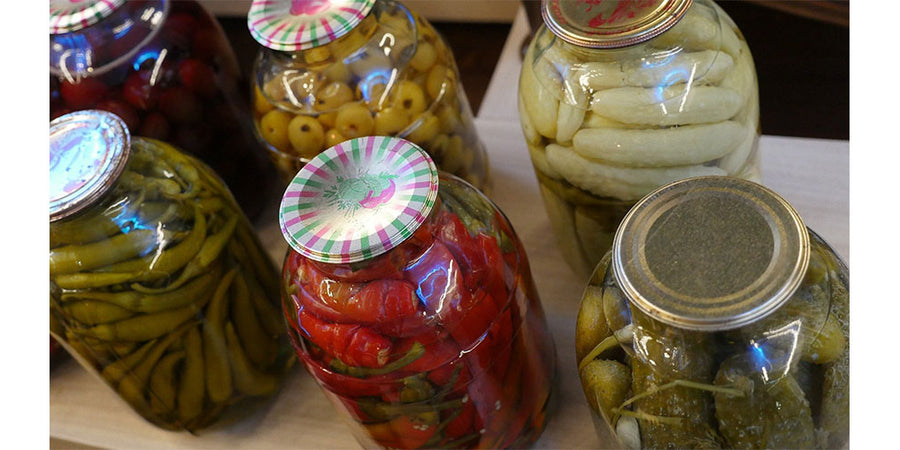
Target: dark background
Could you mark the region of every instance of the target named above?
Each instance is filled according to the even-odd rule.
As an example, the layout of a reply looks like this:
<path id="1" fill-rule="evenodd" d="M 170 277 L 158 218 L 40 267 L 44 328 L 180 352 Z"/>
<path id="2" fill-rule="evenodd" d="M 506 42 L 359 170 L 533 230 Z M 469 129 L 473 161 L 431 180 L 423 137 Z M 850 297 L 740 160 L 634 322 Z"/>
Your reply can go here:
<path id="1" fill-rule="evenodd" d="M 761 126 L 763 134 L 849 140 L 849 1 L 776 1 L 726 0 L 717 2 L 733 19 L 745 36 L 755 60 L 760 90 Z M 471 106 L 477 112 L 511 27 L 504 23 L 467 23 L 433 22 L 434 26 L 441 32 L 453 50 Z M 259 46 L 247 32 L 245 18 L 222 17 L 221 21 L 243 68 L 249 72 Z M 527 7 L 537 6 L 538 1 L 525 0 Z"/>

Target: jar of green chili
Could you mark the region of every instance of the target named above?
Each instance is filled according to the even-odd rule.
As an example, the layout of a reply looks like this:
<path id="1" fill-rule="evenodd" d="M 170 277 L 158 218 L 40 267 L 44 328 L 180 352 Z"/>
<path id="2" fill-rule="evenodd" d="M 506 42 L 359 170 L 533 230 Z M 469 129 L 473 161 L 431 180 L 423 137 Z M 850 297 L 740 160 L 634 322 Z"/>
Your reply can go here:
<path id="1" fill-rule="evenodd" d="M 239 206 L 223 183 L 204 163 L 159 140 L 130 136 L 124 121 L 111 113 L 92 109 L 64 115 L 50 123 L 50 252 L 50 312 L 60 325 L 50 334 L 88 370 L 97 375 L 146 420 L 165 429 L 194 431 L 212 424 L 227 409 L 276 393 L 293 358 L 280 314 L 278 276 Z"/>
<path id="2" fill-rule="evenodd" d="M 601 435 L 613 434 L 624 448 L 839 448 L 847 446 L 849 431 L 849 269 L 823 239 L 806 227 L 797 212 L 779 195 L 756 183 L 733 177 L 697 177 L 669 184 L 649 194 L 631 209 L 617 230 L 611 251 L 598 265 L 584 294 L 576 325 L 576 353 L 581 381 Z"/>

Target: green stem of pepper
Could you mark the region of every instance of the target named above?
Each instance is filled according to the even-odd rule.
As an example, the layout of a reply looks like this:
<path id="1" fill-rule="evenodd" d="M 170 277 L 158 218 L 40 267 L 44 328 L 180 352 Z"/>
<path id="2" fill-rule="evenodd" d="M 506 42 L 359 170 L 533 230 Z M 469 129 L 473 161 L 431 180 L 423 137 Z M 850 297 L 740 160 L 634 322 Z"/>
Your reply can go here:
<path id="1" fill-rule="evenodd" d="M 408 352 L 398 359 L 388 363 L 382 367 L 378 368 L 373 368 L 350 366 L 335 358 L 330 363 L 332 368 L 338 372 L 358 378 L 363 378 L 386 374 L 400 369 L 412 363 L 425 354 L 424 345 L 415 341 Z"/>

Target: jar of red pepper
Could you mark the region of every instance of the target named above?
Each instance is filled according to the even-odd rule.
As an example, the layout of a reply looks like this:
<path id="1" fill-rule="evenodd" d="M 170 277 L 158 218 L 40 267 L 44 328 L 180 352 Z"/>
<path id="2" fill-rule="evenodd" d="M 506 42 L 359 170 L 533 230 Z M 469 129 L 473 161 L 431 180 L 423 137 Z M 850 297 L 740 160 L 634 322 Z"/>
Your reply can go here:
<path id="1" fill-rule="evenodd" d="M 507 218 L 473 186 L 452 175 L 437 172 L 434 162 L 421 148 L 403 139 L 378 136 L 348 140 L 317 155 L 300 170 L 284 194 L 279 215 L 283 233 L 290 246 L 284 265 L 282 297 L 289 333 L 300 359 L 334 404 L 349 417 L 355 437 L 365 447 L 413 448 L 454 447 L 504 448 L 526 446 L 538 438 L 545 424 L 548 401 L 553 389 L 556 355 L 524 251 Z"/>
<path id="2" fill-rule="evenodd" d="M 236 57 L 216 19 L 195 0 L 50 0 L 49 30 L 50 34 L 50 119 L 78 110 L 99 109 L 114 113 L 125 121 L 132 135 L 153 138 L 170 143 L 208 163 L 224 180 L 249 218 L 256 218 L 277 188 L 274 169 L 265 156 L 261 155 L 252 130 L 247 82 L 241 73 Z"/>

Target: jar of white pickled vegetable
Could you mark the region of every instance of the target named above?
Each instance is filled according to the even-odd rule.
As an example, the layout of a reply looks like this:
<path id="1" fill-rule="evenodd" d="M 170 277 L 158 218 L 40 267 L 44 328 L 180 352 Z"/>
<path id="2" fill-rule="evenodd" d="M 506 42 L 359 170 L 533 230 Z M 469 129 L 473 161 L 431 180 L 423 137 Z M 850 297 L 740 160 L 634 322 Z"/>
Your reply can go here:
<path id="1" fill-rule="evenodd" d="M 674 182 L 647 195 L 626 215 L 617 231 L 611 251 L 598 264 L 585 291 L 576 324 L 576 354 L 580 379 L 599 433 L 626 448 L 846 448 L 849 432 L 849 270 L 828 244 L 805 225 L 795 210 L 781 197 L 761 185 L 734 177 L 698 177 Z"/>
<path id="2" fill-rule="evenodd" d="M 655 0 L 631 1 L 543 0 L 542 11 L 545 24 L 536 32 L 523 61 L 519 87 L 519 116 L 542 195 L 561 252 L 575 272 L 585 277 L 610 247 L 618 223 L 637 200 L 661 185 L 691 176 L 726 175 L 759 181 L 757 146 L 759 134 L 758 88 L 753 60 L 743 36 L 727 14 L 710 0 Z"/>
<path id="3" fill-rule="evenodd" d="M 248 24 L 251 34 L 261 45 L 251 82 L 253 91 L 255 130 L 287 184 L 301 167 L 322 151 L 346 140 L 372 135 L 400 137 L 413 142 L 428 152 L 440 169 L 459 176 L 480 189 L 485 190 L 488 174 L 488 159 L 474 127 L 472 112 L 461 84 L 457 67 L 451 49 L 428 21 L 393 0 L 277 0 L 273 1 L 254 1 L 248 14 Z"/>

